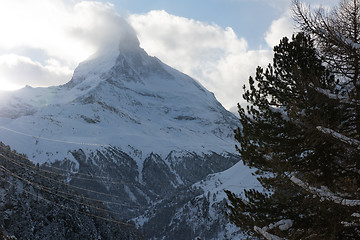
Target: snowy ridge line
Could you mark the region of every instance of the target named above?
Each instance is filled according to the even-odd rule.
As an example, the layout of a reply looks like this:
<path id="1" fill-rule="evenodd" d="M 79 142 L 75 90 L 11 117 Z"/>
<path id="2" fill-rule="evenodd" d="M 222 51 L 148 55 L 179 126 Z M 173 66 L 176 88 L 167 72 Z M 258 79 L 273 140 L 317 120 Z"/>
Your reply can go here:
<path id="1" fill-rule="evenodd" d="M 330 93 L 330 90 L 326 89 L 324 89 L 317 87 L 312 83 L 311 83 L 308 85 L 319 93 L 324 95 L 328 97 L 328 98 L 333 100 L 337 100 L 341 103 L 353 105 L 359 105 L 360 107 L 360 101 L 347 98 L 347 97 L 340 96 L 336 94 Z"/>
<path id="2" fill-rule="evenodd" d="M 18 134 L 25 136 L 43 140 L 48 141 L 63 143 L 78 145 L 95 146 L 106 147 L 110 147 L 110 145 L 108 144 L 102 144 L 90 143 L 80 142 L 76 142 L 61 140 L 46 138 L 38 136 L 33 136 L 35 135 L 28 134 L 21 132 L 10 129 L 3 126 L 0 126 L 0 129 L 4 129 L 4 130 Z"/>
<path id="3" fill-rule="evenodd" d="M 4 171 L 9 173 L 12 176 L 26 183 L 31 185 L 41 191 L 42 190 L 51 194 L 55 196 L 60 197 L 68 201 L 74 202 L 74 203 L 89 207 L 97 210 L 105 212 L 110 213 L 121 216 L 122 217 L 126 217 L 119 213 L 114 211 L 103 209 L 93 205 L 84 203 L 81 202 L 67 197 L 59 194 L 62 194 L 75 197 L 78 198 L 85 198 L 80 195 L 72 194 L 56 190 L 57 193 L 53 192 L 54 189 L 46 187 L 40 184 L 38 184 L 23 178 L 13 173 L 9 170 L 2 166 L 0 166 L 0 169 Z"/>
<path id="4" fill-rule="evenodd" d="M 67 183 L 54 179 L 48 177 L 40 174 L 36 174 L 44 178 L 62 185 L 68 187 L 72 188 L 89 192 L 105 196 L 119 198 L 118 196 L 110 194 L 100 192 L 88 189 L 75 186 L 67 184 Z M 28 170 L 28 169 L 15 161 L 1 154 L 0 155 L 1 156 L 8 160 L 12 162 L 16 165 L 26 170 Z M 127 207 L 130 207 L 139 208 L 139 206 L 134 206 L 130 205 L 122 204 L 115 202 L 108 201 L 108 203 L 116 204 L 119 205 Z M 27 165 L 28 164 L 23 164 L 34 169 L 36 168 L 37 169 L 36 167 Z M 51 172 L 48 173 L 58 176 L 60 174 L 55 174 Z M 40 168 L 37 170 L 41 170 Z M 101 202 L 105 202 L 107 201 L 103 201 Z M 95 200 L 97 199 L 92 199 Z"/>
<path id="5" fill-rule="evenodd" d="M 315 195 L 316 195 L 322 199 L 326 199 L 338 204 L 345 206 L 352 206 L 350 207 L 356 206 L 360 206 L 360 200 L 355 200 L 343 198 L 338 196 L 334 193 L 327 189 L 320 189 L 313 187 L 292 175 L 290 179 L 293 183 L 299 186 L 305 190 Z"/>
<path id="6" fill-rule="evenodd" d="M 116 182 L 116 179 L 114 178 L 97 175 L 93 175 L 84 173 L 75 172 L 68 170 L 51 166 L 49 166 L 45 165 L 46 168 L 48 168 L 62 171 L 67 173 L 74 174 L 91 177 L 93 178 L 106 179 L 108 180 L 99 180 L 100 181 L 109 181 L 113 183 Z M 25 160 L 32 161 L 28 159 L 30 158 L 25 157 L 21 154 L 12 152 L 12 154 L 13 154 Z M 0 145 L 0 148 L 7 150 L 6 148 Z M 30 165 L 28 165 L 29 167 L 34 168 L 34 166 Z M 124 184 L 128 184 L 130 185 L 132 183 L 125 183 L 124 181 Z M 22 163 L 23 164 L 27 165 L 28 164 Z M 47 170 L 43 169 L 41 169 L 45 171 Z M 58 174 L 60 173 L 55 173 Z M 139 185 L 141 184 L 136 184 Z M 53 171 L 52 173 L 54 173 Z"/>
<path id="7" fill-rule="evenodd" d="M 331 129 L 320 126 L 315 127 L 321 132 L 325 134 L 326 134 L 330 135 L 336 139 L 337 139 L 349 145 L 354 146 L 359 150 L 360 150 L 360 141 L 352 138 L 350 138 L 339 133 Z"/>
<path id="8" fill-rule="evenodd" d="M 100 219 L 108 222 L 112 222 L 118 224 L 128 226 L 137 229 L 136 226 L 128 223 L 119 221 L 112 219 L 103 217 L 93 214 L 77 210 L 70 207 L 65 206 L 54 202 L 47 199 L 39 195 L 35 195 L 35 194 L 22 188 L 22 191 L 27 193 L 33 196 L 34 197 L 39 198 L 51 204 L 59 207 L 65 209 L 81 214 Z M 7 182 L 16 188 L 18 188 L 18 186 L 2 178 L 0 179 Z"/>

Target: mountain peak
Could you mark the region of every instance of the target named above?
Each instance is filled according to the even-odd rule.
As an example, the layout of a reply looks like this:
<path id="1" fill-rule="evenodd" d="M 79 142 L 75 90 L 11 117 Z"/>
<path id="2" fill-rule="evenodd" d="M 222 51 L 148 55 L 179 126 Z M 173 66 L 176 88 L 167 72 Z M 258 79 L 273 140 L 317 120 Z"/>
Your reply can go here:
<path id="1" fill-rule="evenodd" d="M 135 31 L 122 17 L 117 20 L 118 24 L 112 28 L 110 33 L 106 34 L 109 36 L 100 36 L 99 38 L 103 39 L 99 44 L 97 52 L 89 58 L 96 58 L 101 56 L 108 55 L 113 52 L 122 51 L 138 51 L 140 48 L 140 43 L 138 39 L 137 35 Z"/>
<path id="2" fill-rule="evenodd" d="M 134 29 L 122 18 L 118 18 L 116 25 L 112 26 L 111 31 L 107 31 L 105 36 L 99 36 L 98 43 L 98 48 L 96 52 L 87 59 L 79 64 L 79 65 L 75 70 L 74 75 L 71 81 L 65 85 L 70 86 L 74 86 L 82 82 L 81 78 L 85 75 L 89 75 L 90 74 L 98 76 L 109 71 L 115 64 L 120 55 L 124 54 L 129 55 L 136 55 L 140 52 L 144 52 L 144 50 L 140 48 L 140 43 L 136 33 Z"/>

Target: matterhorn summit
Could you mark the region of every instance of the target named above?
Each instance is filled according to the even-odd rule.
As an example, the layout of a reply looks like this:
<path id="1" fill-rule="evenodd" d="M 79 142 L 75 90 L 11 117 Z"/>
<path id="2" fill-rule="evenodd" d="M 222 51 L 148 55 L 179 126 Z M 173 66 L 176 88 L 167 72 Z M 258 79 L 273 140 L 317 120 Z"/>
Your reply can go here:
<path id="1" fill-rule="evenodd" d="M 214 95 L 195 80 L 163 63 L 155 57 L 149 56 L 140 46 L 139 41 L 131 27 L 127 25 L 117 40 L 111 39 L 108 44 L 75 69 L 72 79 L 64 85 L 45 88 L 33 88 L 29 86 L 1 97 L 0 108 L 0 141 L 26 156 L 33 162 L 49 168 L 65 169 L 68 184 L 83 189 L 82 194 L 91 197 L 97 197 L 96 192 L 105 192 L 101 199 L 105 202 L 121 201 L 122 205 L 106 205 L 108 209 L 126 216 L 125 220 L 131 222 L 141 229 L 146 238 L 181 239 L 188 239 L 203 235 L 216 238 L 227 233 L 228 223 L 222 211 L 222 219 L 208 217 L 208 226 L 191 221 L 187 223 L 186 214 L 180 217 L 179 212 L 184 207 L 191 208 L 188 201 L 200 201 L 202 192 L 199 186 L 195 192 L 191 185 L 206 179 L 207 175 L 223 171 L 233 166 L 237 168 L 244 167 L 236 163 L 240 160 L 234 148 L 233 130 L 240 124 L 235 116 L 223 108 Z M 108 177 L 112 181 L 82 179 L 80 175 Z M 224 203 L 219 200 L 214 202 L 217 211 L 224 210 Z M 210 231 L 209 226 L 221 224 L 216 231 Z M 139 206 L 135 209 L 126 207 L 126 204 Z"/>
<path id="2" fill-rule="evenodd" d="M 147 155 L 152 152 L 165 156 L 174 150 L 183 150 L 200 153 L 212 152 L 234 152 L 234 142 L 231 131 L 238 125 L 237 118 L 223 108 L 213 95 L 192 78 L 168 66 L 155 57 L 151 57 L 139 46 L 139 42 L 135 35 L 129 33 L 130 36 L 123 36 L 117 44 L 110 44 L 105 48 L 101 49 L 87 60 L 79 64 L 69 82 L 61 86 L 45 88 L 35 88 L 27 87 L 15 92 L 0 103 L 1 140 L 18 150 L 32 156 L 33 161 L 41 163 L 59 160 L 64 157 L 72 158 L 70 152 L 79 148 L 93 150 L 101 146 L 111 146 L 120 148 L 125 151 L 128 147 L 139 150 Z"/>

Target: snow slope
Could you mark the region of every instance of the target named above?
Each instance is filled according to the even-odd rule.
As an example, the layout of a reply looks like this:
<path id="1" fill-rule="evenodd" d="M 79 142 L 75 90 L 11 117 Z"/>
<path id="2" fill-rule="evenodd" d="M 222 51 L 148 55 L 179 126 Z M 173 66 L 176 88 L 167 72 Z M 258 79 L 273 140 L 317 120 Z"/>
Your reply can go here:
<path id="1" fill-rule="evenodd" d="M 41 163 L 58 159 L 71 158 L 67 151 L 80 147 L 91 150 L 104 146 L 117 146 L 129 153 L 129 147 L 139 149 L 146 154 L 154 152 L 164 155 L 168 154 L 171 150 L 185 150 L 199 152 L 215 151 L 216 152 L 233 151 L 234 142 L 232 138 L 232 130 L 238 123 L 235 117 L 224 109 L 213 95 L 192 78 L 169 67 L 156 58 L 148 56 L 146 52 L 135 44 L 130 47 L 120 47 L 110 52 L 99 54 L 80 64 L 75 71 L 72 80 L 65 85 L 46 88 L 36 88 L 26 87 L 7 96 L 2 96 L 0 106 L 0 140 L 16 149 L 29 155 L 33 161 Z"/>

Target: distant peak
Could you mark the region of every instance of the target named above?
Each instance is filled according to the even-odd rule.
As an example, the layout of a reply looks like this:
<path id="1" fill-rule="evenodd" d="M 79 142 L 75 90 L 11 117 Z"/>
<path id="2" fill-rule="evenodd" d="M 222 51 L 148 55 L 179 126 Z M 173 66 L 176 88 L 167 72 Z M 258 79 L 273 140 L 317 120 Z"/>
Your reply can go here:
<path id="1" fill-rule="evenodd" d="M 124 54 L 129 55 L 139 55 L 139 53 L 143 54 L 144 50 L 140 48 L 140 43 L 136 34 L 135 30 L 123 19 L 119 18 L 117 23 L 114 27 L 113 31 L 105 37 L 101 35 L 101 43 L 98 48 L 97 52 L 92 55 L 86 60 L 79 64 L 79 65 L 75 70 L 73 77 L 66 85 L 72 87 L 81 83 L 87 78 L 91 75 L 93 76 L 97 75 L 98 76 L 103 75 L 103 73 L 109 72 L 111 68 L 113 68 L 116 63 L 117 59 Z M 95 77 L 99 80 L 101 78 Z"/>

